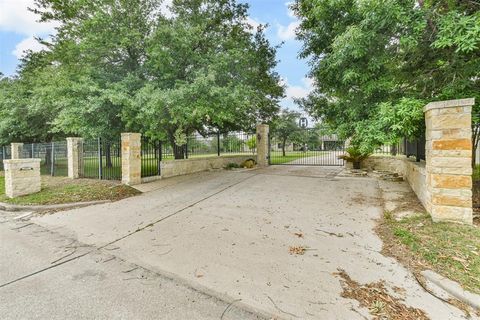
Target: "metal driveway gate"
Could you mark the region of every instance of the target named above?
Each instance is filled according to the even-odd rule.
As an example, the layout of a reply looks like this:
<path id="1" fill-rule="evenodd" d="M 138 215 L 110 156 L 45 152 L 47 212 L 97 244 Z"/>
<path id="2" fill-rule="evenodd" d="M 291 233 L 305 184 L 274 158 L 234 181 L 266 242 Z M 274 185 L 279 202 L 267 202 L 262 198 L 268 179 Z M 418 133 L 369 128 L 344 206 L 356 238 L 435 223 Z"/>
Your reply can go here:
<path id="1" fill-rule="evenodd" d="M 344 141 L 339 140 L 336 134 L 328 135 L 322 135 L 318 128 L 299 128 L 299 129 L 287 132 L 275 131 L 271 131 L 269 139 L 269 163 L 272 165 L 294 165 L 317 166 L 344 166 L 344 160 L 337 158 L 345 153 L 345 145 Z"/>

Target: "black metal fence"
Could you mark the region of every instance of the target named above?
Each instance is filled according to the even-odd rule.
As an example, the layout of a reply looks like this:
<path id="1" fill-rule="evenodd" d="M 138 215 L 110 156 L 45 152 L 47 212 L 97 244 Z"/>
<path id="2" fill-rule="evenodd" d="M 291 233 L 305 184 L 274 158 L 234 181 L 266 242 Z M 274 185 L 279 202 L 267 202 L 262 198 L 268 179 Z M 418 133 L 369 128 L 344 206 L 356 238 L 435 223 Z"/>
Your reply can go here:
<path id="1" fill-rule="evenodd" d="M 159 176 L 161 173 L 161 163 L 163 155 L 162 150 L 162 143 L 159 141 L 153 140 L 143 136 L 141 146 L 141 174 L 142 178 L 144 177 Z"/>
<path id="2" fill-rule="evenodd" d="M 52 141 L 54 142 L 40 143 L 28 143 L 23 145 L 21 157 L 26 159 L 31 158 L 41 158 L 40 167 L 41 174 L 55 176 L 68 176 L 67 151 L 67 145 L 66 141 Z"/>
<path id="3" fill-rule="evenodd" d="M 80 177 L 105 180 L 121 180 L 122 176 L 121 169 L 121 139 L 105 139 L 100 138 L 96 139 L 83 140 L 82 154 L 80 156 Z"/>
<path id="4" fill-rule="evenodd" d="M 425 160 L 425 146 L 426 142 L 425 137 L 421 137 L 416 139 L 409 139 L 405 138 L 397 144 L 389 145 L 384 145 L 376 148 L 373 154 L 391 155 L 393 156 L 401 154 L 401 155 L 405 155 L 408 157 L 415 157 L 417 162 L 420 162 L 421 160 Z"/>
<path id="5" fill-rule="evenodd" d="M 404 139 L 403 143 L 404 145 L 404 153 L 407 157 L 414 156 L 416 157 L 416 161 L 419 162 L 426 159 L 426 155 L 425 146 L 426 142 L 425 137 L 421 137 L 415 140 L 411 141 L 407 140 L 409 139 Z"/>
<path id="6" fill-rule="evenodd" d="M 255 133 L 235 132 L 229 133 L 214 133 L 203 135 L 197 133 L 187 136 L 183 142 L 179 145 L 172 141 L 161 141 L 150 139 L 146 137 L 142 137 L 142 177 L 156 176 L 161 174 L 161 169 L 160 162 L 163 160 L 178 160 L 213 156 L 250 154 L 254 155 L 256 152 L 256 137 Z"/>
<path id="7" fill-rule="evenodd" d="M 178 145 L 172 142 L 160 141 L 143 137 L 141 151 L 141 177 L 148 177 L 161 175 L 161 160 L 186 159 L 200 157 L 242 154 L 256 154 L 256 137 L 255 133 L 234 132 L 232 133 L 214 133 L 203 136 L 197 133 L 188 136 L 182 145 Z M 121 139 L 84 139 L 78 161 L 80 165 L 79 174 L 81 178 L 86 178 L 108 180 L 122 180 Z M 65 140 L 45 143 L 32 143 L 23 145 L 22 158 L 41 158 L 41 174 L 56 176 L 68 176 L 67 144 Z M 11 146 L 0 147 L 0 170 L 3 170 L 3 159 L 11 159 Z"/>
<path id="8" fill-rule="evenodd" d="M 9 146 L 2 146 L 4 147 L 0 147 L 0 157 L 1 161 L 0 166 L 0 170 L 3 171 L 4 169 L 4 167 L 3 160 L 7 159 L 11 159 L 11 147 Z"/>

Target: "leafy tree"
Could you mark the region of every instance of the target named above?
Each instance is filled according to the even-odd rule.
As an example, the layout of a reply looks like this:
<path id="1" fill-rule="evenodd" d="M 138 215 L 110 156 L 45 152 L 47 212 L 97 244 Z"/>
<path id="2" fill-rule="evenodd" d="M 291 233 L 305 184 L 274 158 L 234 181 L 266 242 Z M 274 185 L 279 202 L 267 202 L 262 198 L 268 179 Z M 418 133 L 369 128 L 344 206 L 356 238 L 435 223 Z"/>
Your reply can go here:
<path id="1" fill-rule="evenodd" d="M 297 36 L 305 43 L 300 56 L 311 59 L 311 77 L 316 80 L 316 88 L 310 96 L 300 102 L 304 109 L 331 126 L 336 128 L 343 138 L 353 137 L 353 142 L 366 152 L 379 144 L 391 142 L 403 136 L 417 136 L 423 121 L 422 106 L 432 100 L 480 97 L 480 49 L 480 5 L 479 1 L 389 0 L 384 1 L 376 0 L 357 1 L 351 0 L 297 0 L 292 8 L 302 21 Z"/>
<path id="2" fill-rule="evenodd" d="M 284 109 L 279 115 L 272 123 L 272 132 L 275 137 L 280 141 L 282 149 L 282 155 L 286 157 L 286 146 L 288 142 L 292 142 L 300 139 L 298 132 L 299 129 L 298 122 L 300 115 L 298 112 Z"/>
<path id="3" fill-rule="evenodd" d="M 172 6 L 173 18 L 160 20 L 149 44 L 147 54 L 149 58 L 147 62 L 148 78 L 152 80 L 139 91 L 130 112 L 137 116 L 129 118 L 134 122 L 142 122 L 148 135 L 156 135 L 177 145 L 182 135 L 194 132 L 225 132 L 251 128 L 259 121 L 267 121 L 278 111 L 278 99 L 283 96 L 283 87 L 279 86 L 279 76 L 272 70 L 276 64 L 275 55 L 275 48 L 271 48 L 263 33 L 263 26 L 254 33 L 246 22 L 247 16 L 247 5 L 237 3 L 233 0 L 174 0 Z M 179 153 L 174 156 L 181 159 L 184 155 Z"/>
<path id="4" fill-rule="evenodd" d="M 65 132 L 52 130 L 52 124 L 57 114 L 55 106 L 44 103 L 44 97 L 49 94 L 49 90 L 56 84 L 51 82 L 51 86 L 43 85 L 55 78 L 52 74 L 55 70 L 49 70 L 39 69 L 37 65 L 42 64 L 43 54 L 36 54 L 30 53 L 27 58 L 21 63 L 21 71 L 18 76 L 14 78 L 0 77 L 0 142 L 2 145 L 14 142 L 45 142 L 53 139 L 65 137 Z"/>
<path id="5" fill-rule="evenodd" d="M 248 147 L 252 152 L 252 154 L 255 154 L 257 146 L 257 142 L 256 135 L 254 135 L 246 141 L 246 143 Z"/>
<path id="6" fill-rule="evenodd" d="M 227 135 L 223 137 L 222 142 L 222 149 L 226 152 L 240 152 L 245 142 L 241 139 L 238 137 L 234 135 Z"/>
<path id="7" fill-rule="evenodd" d="M 171 8 L 172 16 L 167 18 L 162 14 L 162 0 L 80 0 L 76 1 L 36 0 L 34 11 L 39 14 L 42 21 L 59 21 L 60 25 L 51 43 L 44 42 L 48 50 L 27 57 L 26 68 L 21 67 L 21 76 L 29 74 L 43 74 L 33 83 L 28 83 L 34 88 L 26 97 L 25 105 L 29 108 L 33 100 L 42 108 L 54 111 L 46 132 L 75 134 L 91 138 L 100 136 L 109 139 L 117 138 L 121 131 L 138 131 L 152 138 L 170 141 L 176 158 L 183 158 L 185 149 L 177 147 L 185 144 L 187 136 L 197 131 L 201 133 L 212 131 L 225 131 L 252 128 L 257 121 L 268 121 L 278 110 L 278 102 L 285 90 L 279 84 L 279 76 L 274 72 L 276 48 L 271 47 L 264 35 L 264 26 L 255 30 L 246 23 L 248 6 L 232 0 L 174 0 Z"/>

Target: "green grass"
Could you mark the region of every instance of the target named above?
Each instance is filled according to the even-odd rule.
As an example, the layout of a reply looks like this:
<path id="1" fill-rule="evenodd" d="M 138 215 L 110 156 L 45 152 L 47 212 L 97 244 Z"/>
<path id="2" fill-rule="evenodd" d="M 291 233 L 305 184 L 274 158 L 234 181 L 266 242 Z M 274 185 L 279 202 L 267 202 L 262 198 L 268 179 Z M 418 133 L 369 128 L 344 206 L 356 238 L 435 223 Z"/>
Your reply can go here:
<path id="1" fill-rule="evenodd" d="M 446 277 L 458 282 L 466 289 L 475 293 L 480 294 L 480 228 L 476 226 L 470 226 L 451 223 L 433 223 L 429 215 L 425 214 L 397 221 L 386 215 L 386 219 L 396 239 L 408 248 L 411 253 L 425 266 L 432 269 Z"/>
<path id="2" fill-rule="evenodd" d="M 477 181 L 480 180 L 480 165 L 477 164 L 473 170 L 473 174 L 472 177 L 473 181 Z"/>
<path id="3" fill-rule="evenodd" d="M 115 201 L 139 194 L 140 192 L 128 186 L 123 185 L 106 181 L 90 180 L 85 179 L 71 180 L 67 178 L 53 177 L 42 177 L 42 190 L 37 193 L 11 199 L 6 197 L 5 192 L 5 184 L 4 177 L 0 177 L 0 201 L 20 205 L 36 205 L 59 204 L 75 202 L 79 202 L 101 200 L 110 200 Z"/>
<path id="4" fill-rule="evenodd" d="M 271 151 L 270 158 L 270 163 L 273 165 L 283 164 L 286 163 L 300 159 L 308 157 L 319 156 L 325 154 L 325 152 L 313 151 L 309 151 L 305 152 L 301 151 L 288 151 L 285 156 L 283 156 L 282 151 Z"/>

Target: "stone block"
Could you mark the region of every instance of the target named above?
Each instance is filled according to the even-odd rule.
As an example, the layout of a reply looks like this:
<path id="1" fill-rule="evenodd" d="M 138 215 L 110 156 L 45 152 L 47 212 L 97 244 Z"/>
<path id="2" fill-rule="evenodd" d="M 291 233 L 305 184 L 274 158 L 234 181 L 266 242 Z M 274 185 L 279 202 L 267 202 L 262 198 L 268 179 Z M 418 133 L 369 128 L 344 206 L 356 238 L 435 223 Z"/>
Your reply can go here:
<path id="1" fill-rule="evenodd" d="M 431 157 L 431 167 L 448 168 L 460 168 L 471 167 L 471 158 L 449 157 Z"/>
<path id="2" fill-rule="evenodd" d="M 471 158 L 472 156 L 472 151 L 470 150 L 435 150 L 429 149 L 429 150 L 426 155 L 430 155 L 432 157 L 452 157 L 467 158 Z"/>
<path id="3" fill-rule="evenodd" d="M 432 197 L 432 204 L 436 205 L 449 206 L 454 206 L 468 208 L 472 208 L 472 198 L 470 197 L 462 197 L 451 195 L 437 194 L 433 194 Z"/>
<path id="4" fill-rule="evenodd" d="M 442 222 L 442 221 L 463 223 L 468 224 L 473 224 L 473 212 L 472 208 L 467 208 L 455 206 L 432 205 L 432 209 L 431 214 L 433 222 Z"/>
<path id="5" fill-rule="evenodd" d="M 434 130 L 455 129 L 461 129 L 471 125 L 471 115 L 461 113 L 463 114 L 445 114 L 433 117 L 429 120 L 432 122 L 430 127 Z"/>
<path id="6" fill-rule="evenodd" d="M 472 141 L 470 137 L 469 139 L 465 139 L 445 140 L 434 140 L 432 143 L 432 149 L 435 150 L 466 150 L 471 151 L 472 149 Z"/>
<path id="7" fill-rule="evenodd" d="M 39 192 L 41 189 L 40 164 L 41 159 L 12 159 L 8 160 L 4 160 L 5 180 L 5 192 L 8 198 L 12 198 Z"/>
<path id="8" fill-rule="evenodd" d="M 471 176 L 454 175 L 442 174 L 432 174 L 431 179 L 432 177 L 432 187 L 434 188 L 455 189 L 472 188 L 472 180 Z"/>

